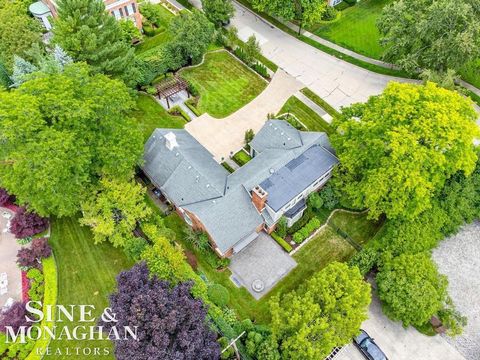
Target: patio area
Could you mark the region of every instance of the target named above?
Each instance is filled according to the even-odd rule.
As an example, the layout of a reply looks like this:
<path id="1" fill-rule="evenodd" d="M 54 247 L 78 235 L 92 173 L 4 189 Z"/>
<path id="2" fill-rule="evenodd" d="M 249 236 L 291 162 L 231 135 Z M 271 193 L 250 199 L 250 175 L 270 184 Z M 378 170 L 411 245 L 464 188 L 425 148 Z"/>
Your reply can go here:
<path id="1" fill-rule="evenodd" d="M 21 300 L 22 295 L 21 276 L 21 272 L 16 263 L 17 252 L 21 247 L 16 241 L 14 236 L 7 230 L 9 221 L 15 215 L 12 211 L 2 207 L 0 207 L 0 278 L 2 278 L 2 274 L 6 274 L 6 281 L 0 279 L 0 281 L 7 286 L 0 290 L 0 308 L 2 308 L 9 299 L 17 300 Z"/>
<path id="2" fill-rule="evenodd" d="M 252 295 L 257 300 L 266 294 L 297 265 L 296 261 L 285 252 L 270 236 L 263 232 L 261 232 L 258 237 L 245 248 L 231 258 L 231 263 L 229 267 L 232 272 L 232 281 L 239 284 L 247 289 Z"/>

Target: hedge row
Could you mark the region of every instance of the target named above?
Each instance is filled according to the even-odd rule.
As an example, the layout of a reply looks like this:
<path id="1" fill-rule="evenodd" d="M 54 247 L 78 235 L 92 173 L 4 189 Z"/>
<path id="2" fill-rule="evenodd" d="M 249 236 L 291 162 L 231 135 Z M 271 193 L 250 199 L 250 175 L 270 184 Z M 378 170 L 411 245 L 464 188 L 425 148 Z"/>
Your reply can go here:
<path id="1" fill-rule="evenodd" d="M 271 236 L 285 251 L 290 252 L 292 251 L 293 247 L 277 234 L 274 231 L 271 235 Z"/>
<path id="2" fill-rule="evenodd" d="M 321 222 L 318 218 L 314 217 L 307 223 L 307 224 L 294 234 L 293 235 L 293 241 L 298 244 L 302 242 L 313 232 L 321 226 Z"/>

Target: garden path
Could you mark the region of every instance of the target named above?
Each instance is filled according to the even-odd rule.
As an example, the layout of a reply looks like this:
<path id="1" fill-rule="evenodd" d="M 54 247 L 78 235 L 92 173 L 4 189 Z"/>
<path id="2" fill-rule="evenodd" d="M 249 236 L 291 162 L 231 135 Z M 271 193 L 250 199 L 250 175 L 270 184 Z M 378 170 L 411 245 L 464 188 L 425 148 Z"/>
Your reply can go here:
<path id="1" fill-rule="evenodd" d="M 278 70 L 267 87 L 262 93 L 249 103 L 234 113 L 222 119 L 216 119 L 206 113 L 188 123 L 184 128 L 213 154 L 215 159 L 220 162 L 232 155 L 244 146 L 244 134 L 249 129 L 253 129 L 256 134 L 259 131 L 266 121 L 269 114 L 276 114 L 290 97 L 303 87 L 301 83 L 284 71 Z"/>

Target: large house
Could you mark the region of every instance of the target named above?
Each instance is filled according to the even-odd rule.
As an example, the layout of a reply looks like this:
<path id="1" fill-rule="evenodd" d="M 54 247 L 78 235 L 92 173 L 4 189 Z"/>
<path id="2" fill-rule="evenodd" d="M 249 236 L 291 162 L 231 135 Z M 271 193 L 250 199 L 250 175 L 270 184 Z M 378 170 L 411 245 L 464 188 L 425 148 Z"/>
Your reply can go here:
<path id="1" fill-rule="evenodd" d="M 136 0 L 103 0 L 107 11 L 118 20 L 121 19 L 128 19 L 134 22 L 138 29 L 142 29 L 142 18 L 139 11 L 138 5 Z M 48 30 L 52 29 L 51 19 L 57 17 L 57 5 L 56 0 L 39 0 L 39 1 L 32 3 L 29 8 L 30 12 L 43 23 L 44 27 Z"/>
<path id="2" fill-rule="evenodd" d="M 143 171 L 189 225 L 208 234 L 213 247 L 219 256 L 228 257 L 238 252 L 256 238 L 261 231 L 272 232 L 281 217 L 286 216 L 289 227 L 301 217 L 306 207 L 306 199 L 308 195 L 322 187 L 330 177 L 333 169 L 338 163 L 325 133 L 299 131 L 283 120 L 268 120 L 250 143 L 252 160 L 231 174 L 213 159 L 213 155 L 185 130 L 165 129 L 156 129 L 145 145 Z"/>

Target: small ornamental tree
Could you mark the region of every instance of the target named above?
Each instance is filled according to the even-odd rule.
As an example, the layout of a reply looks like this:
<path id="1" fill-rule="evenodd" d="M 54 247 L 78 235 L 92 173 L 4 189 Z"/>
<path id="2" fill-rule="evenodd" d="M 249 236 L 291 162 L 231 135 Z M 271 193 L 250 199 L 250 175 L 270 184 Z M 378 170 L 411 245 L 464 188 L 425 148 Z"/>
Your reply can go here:
<path id="1" fill-rule="evenodd" d="M 0 313 L 0 332 L 6 333 L 6 328 L 7 326 L 11 327 L 14 332 L 17 332 L 20 327 L 23 326 L 29 327 L 31 324 L 26 320 L 26 316 L 30 314 L 26 310 L 25 304 L 21 302 L 15 302 L 12 306 L 5 311 Z"/>
<path id="2" fill-rule="evenodd" d="M 385 313 L 394 320 L 398 320 L 402 321 L 404 326 L 415 325 L 419 326 L 424 324 L 442 308 L 447 298 L 447 278 L 443 275 L 439 274 L 436 266 L 427 253 L 420 253 L 415 255 L 410 255 L 404 254 L 397 257 L 392 260 L 387 261 L 377 276 L 378 291 L 379 297 L 383 302 Z"/>
<path id="3" fill-rule="evenodd" d="M 22 207 L 16 214 L 11 222 L 10 231 L 18 239 L 29 237 L 42 232 L 48 228 L 48 220 L 40 216 L 33 212 L 29 212 L 25 207 Z"/>
<path id="4" fill-rule="evenodd" d="M 40 267 L 41 259 L 51 257 L 52 251 L 47 238 L 39 238 L 33 240 L 30 247 L 25 247 L 20 249 L 17 254 L 17 263 L 20 268 L 25 269 L 36 267 Z"/>
<path id="5" fill-rule="evenodd" d="M 202 8 L 206 16 L 216 27 L 220 27 L 224 24 L 227 23 L 234 14 L 235 10 L 231 0 L 202 0 Z"/>
<path id="6" fill-rule="evenodd" d="M 114 326 L 121 328 L 126 326 L 137 327 L 138 340 L 131 338 L 114 341 L 116 359 L 210 359 L 215 360 L 220 358 L 220 347 L 216 340 L 216 334 L 211 331 L 206 321 L 207 309 L 201 300 L 195 299 L 190 295 L 191 282 L 181 283 L 172 288 L 169 282 L 159 280 L 156 276 L 151 276 L 146 264 L 142 262 L 127 271 L 121 272 L 117 278 L 118 290 L 110 296 L 110 306 L 115 314 L 117 322 L 100 323 L 107 332 Z"/>
<path id="7" fill-rule="evenodd" d="M 2 188 L 0 188 L 0 206 L 4 206 L 13 201 L 14 197 L 8 193 L 6 189 Z"/>

